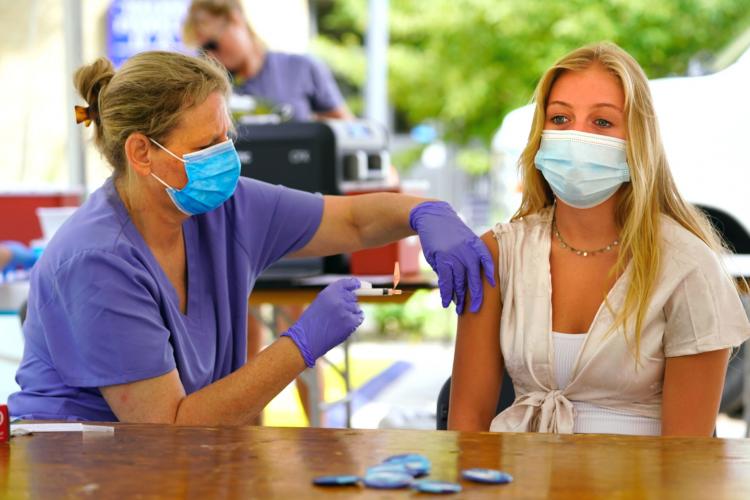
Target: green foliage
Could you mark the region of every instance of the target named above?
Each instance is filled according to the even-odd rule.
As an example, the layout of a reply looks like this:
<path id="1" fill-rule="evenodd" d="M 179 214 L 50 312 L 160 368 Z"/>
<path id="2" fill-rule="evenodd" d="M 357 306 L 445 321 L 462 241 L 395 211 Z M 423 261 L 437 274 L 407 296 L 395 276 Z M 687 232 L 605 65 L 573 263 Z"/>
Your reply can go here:
<path id="1" fill-rule="evenodd" d="M 392 164 L 396 166 L 400 172 L 406 172 L 418 162 L 424 150 L 424 146 L 420 145 L 418 146 L 392 153 Z"/>
<path id="2" fill-rule="evenodd" d="M 478 176 L 488 173 L 490 169 L 490 161 L 488 152 L 483 148 L 477 146 L 459 150 L 456 160 L 459 167 L 471 175 Z"/>
<path id="3" fill-rule="evenodd" d="M 456 318 L 455 311 L 452 305 L 447 309 L 442 308 L 438 291 L 417 291 L 405 304 L 365 304 L 366 316 L 375 319 L 376 329 L 379 335 L 387 337 L 391 336 L 403 338 L 403 333 L 420 338 L 447 339 L 452 337 L 456 330 Z"/>
<path id="4" fill-rule="evenodd" d="M 506 112 L 530 101 L 538 77 L 560 56 L 581 45 L 602 40 L 610 40 L 620 45 L 637 59 L 651 78 L 684 73 L 690 58 L 701 52 L 715 52 L 750 25 L 750 0 L 390 0 L 389 96 L 410 125 L 435 118 L 445 126 L 447 138 L 464 144 L 473 138 L 487 143 Z M 363 40 L 367 16 L 367 0 L 335 0 L 320 22 L 321 30 L 329 35 L 316 40 L 316 50 L 340 74 L 356 85 L 362 85 L 365 75 Z"/>

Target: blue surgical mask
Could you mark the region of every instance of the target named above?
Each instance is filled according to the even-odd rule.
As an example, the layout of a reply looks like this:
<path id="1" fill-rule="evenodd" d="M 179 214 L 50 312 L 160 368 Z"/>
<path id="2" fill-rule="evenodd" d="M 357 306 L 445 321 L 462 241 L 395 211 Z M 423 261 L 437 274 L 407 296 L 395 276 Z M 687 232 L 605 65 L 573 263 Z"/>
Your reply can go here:
<path id="1" fill-rule="evenodd" d="M 177 208 L 188 216 L 205 213 L 217 208 L 232 196 L 236 188 L 240 174 L 240 159 L 231 140 L 226 141 L 193 153 L 185 154 L 182 159 L 154 140 L 150 139 L 157 146 L 185 164 L 187 183 L 182 189 L 176 189 L 170 186 L 152 172 L 151 175 L 166 187 L 167 193 Z"/>
<path id="2" fill-rule="evenodd" d="M 566 204 L 579 209 L 591 208 L 602 203 L 614 195 L 622 183 L 631 181 L 626 153 L 626 141 L 612 137 L 575 131 L 555 130 L 545 130 L 542 134 L 541 145 L 535 157 L 535 164 L 549 184 L 554 194 Z"/>

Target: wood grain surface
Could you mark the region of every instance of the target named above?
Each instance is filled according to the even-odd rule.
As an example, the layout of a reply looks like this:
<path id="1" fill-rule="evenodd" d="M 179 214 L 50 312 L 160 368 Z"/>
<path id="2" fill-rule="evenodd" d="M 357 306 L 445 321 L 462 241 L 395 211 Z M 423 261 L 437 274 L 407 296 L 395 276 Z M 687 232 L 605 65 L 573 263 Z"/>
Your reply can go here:
<path id="1" fill-rule="evenodd" d="M 403 498 L 426 495 L 407 490 L 388 491 L 354 487 L 314 487 L 311 482 L 315 476 L 333 474 L 363 474 L 366 468 L 394 454 L 418 451 L 433 461 L 432 479 L 459 481 L 464 486 L 460 498 L 701 498 L 750 498 L 750 440 L 695 439 L 600 436 L 591 435 L 563 436 L 536 434 L 503 434 L 397 430 L 351 430 L 245 427 L 219 428 L 118 424 L 115 433 L 50 433 L 12 438 L 10 443 L 0 443 L 0 497 L 15 498 L 281 498 L 288 499 L 326 497 L 354 498 Z M 460 470 L 473 467 L 497 468 L 512 474 L 515 480 L 509 485 L 481 485 L 460 480 Z"/>

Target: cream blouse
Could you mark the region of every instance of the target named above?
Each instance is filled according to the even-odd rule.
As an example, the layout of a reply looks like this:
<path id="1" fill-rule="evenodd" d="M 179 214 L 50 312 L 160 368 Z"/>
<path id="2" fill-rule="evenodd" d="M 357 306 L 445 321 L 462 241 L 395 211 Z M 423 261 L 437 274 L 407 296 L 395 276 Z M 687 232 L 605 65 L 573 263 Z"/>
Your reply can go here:
<path id="1" fill-rule="evenodd" d="M 587 402 L 598 406 L 653 418 L 661 418 L 662 387 L 666 357 L 682 356 L 737 346 L 750 336 L 750 325 L 735 288 L 721 267 L 719 257 L 699 239 L 670 218 L 664 217 L 661 223 L 662 265 L 643 324 L 640 348 L 640 365 L 636 368 L 633 352 L 633 320 L 628 321 L 627 342 L 622 327 L 607 333 L 615 317 L 603 303 L 594 318 L 574 366 L 570 381 L 565 388 L 557 387 L 554 373 L 552 331 L 551 280 L 549 263 L 552 209 L 548 208 L 538 213 L 510 223 L 498 224 L 492 229 L 499 245 L 499 284 L 502 301 L 500 341 L 504 363 L 513 381 L 516 397 L 514 404 L 491 421 L 490 431 L 573 433 L 575 410 L 571 401 Z M 621 308 L 628 286 L 630 271 L 628 266 L 609 292 L 608 299 L 614 312 Z"/>

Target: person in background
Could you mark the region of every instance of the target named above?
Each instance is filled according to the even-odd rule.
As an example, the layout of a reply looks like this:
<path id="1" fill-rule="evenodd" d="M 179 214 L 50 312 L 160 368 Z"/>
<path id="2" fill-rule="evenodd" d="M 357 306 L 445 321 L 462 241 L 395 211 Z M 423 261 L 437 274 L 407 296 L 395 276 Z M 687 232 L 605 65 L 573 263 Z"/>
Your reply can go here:
<path id="1" fill-rule="evenodd" d="M 273 109 L 288 116 L 292 121 L 308 121 L 318 119 L 349 119 L 353 118 L 330 71 L 323 62 L 304 54 L 292 54 L 270 51 L 249 23 L 240 2 L 236 0 L 192 0 L 184 25 L 184 39 L 186 44 L 196 46 L 223 64 L 232 75 L 233 93 L 237 95 L 248 95 L 271 103 Z M 307 418 L 311 422 L 311 412 L 320 410 L 312 408 L 308 390 L 308 381 L 316 381 L 318 394 L 322 394 L 324 387 L 322 371 L 319 367 L 306 377 L 297 379 L 298 392 Z M 248 318 L 248 356 L 256 356 L 261 349 L 263 342 L 260 308 L 253 307 Z M 302 315 L 303 307 L 298 305 L 275 306 L 274 325 L 277 332 L 283 331 Z M 318 412 L 318 422 L 325 424 L 324 413 Z M 233 109 L 234 116 L 241 116 L 241 111 Z M 257 423 L 261 423 L 263 417 L 259 416 Z"/>
<path id="2" fill-rule="evenodd" d="M 212 60 L 159 51 L 136 54 L 117 71 L 104 57 L 76 71 L 75 84 L 87 107 L 76 106 L 76 121 L 94 126 L 94 143 L 115 171 L 55 233 L 32 272 L 27 320 L 23 323 L 24 353 L 15 378 L 22 389 L 9 397 L 10 414 L 23 419 L 83 420 L 210 425 L 246 425 L 306 367 L 347 338 L 364 319 L 354 291 L 361 285 L 355 278 L 341 279 L 322 290 L 300 318 L 258 356 L 247 360 L 247 302 L 259 275 L 280 258 L 323 256 L 379 246 L 417 233 L 428 261 L 436 268 L 443 297 L 456 296 L 461 311 L 467 282 L 472 293 L 471 310 L 481 306 L 481 272 L 490 277 L 494 271 L 489 252 L 447 203 L 392 193 L 377 193 L 358 196 L 322 196 L 240 177 L 240 159 L 231 139 L 232 125 L 226 102 L 231 87 L 225 70 Z"/>
<path id="3" fill-rule="evenodd" d="M 345 104 L 340 91 L 330 71 L 324 63 L 307 55 L 269 51 L 248 22 L 239 0 L 192 0 L 184 26 L 184 39 L 186 44 L 194 45 L 223 64 L 231 73 L 233 80 L 233 92 L 239 95 L 249 95 L 262 98 L 281 107 L 290 107 L 291 118 L 297 122 L 323 118 L 348 119 L 353 117 Z"/>
<path id="4" fill-rule="evenodd" d="M 562 57 L 544 74 L 535 91 L 536 108 L 528 143 L 520 158 L 524 190 L 520 208 L 509 223 L 500 223 L 482 237 L 497 263 L 495 291 L 485 284 L 485 299 L 478 313 L 465 314 L 459 319 L 448 420 L 449 429 L 508 432 L 595 433 L 646 435 L 711 436 L 714 431 L 730 351 L 750 336 L 750 327 L 736 287 L 721 264 L 722 242 L 705 216 L 682 198 L 672 178 L 660 136 L 646 74 L 631 56 L 614 44 L 602 43 L 580 48 Z M 513 381 L 516 399 L 510 407 L 494 415 L 504 367 Z"/>
<path id="5" fill-rule="evenodd" d="M 33 266 L 37 259 L 37 254 L 31 249 L 22 243 L 17 241 L 2 241 L 0 244 L 0 270 L 4 273 L 19 269 L 28 269 Z"/>
<path id="6" fill-rule="evenodd" d="M 0 243 L 0 269 L 3 279 L 7 279 L 7 273 L 21 269 L 26 270 L 30 269 L 34 265 L 38 258 L 38 254 L 21 242 L 8 240 Z M 24 301 L 18 312 L 21 323 L 23 323 L 26 313 L 27 303 Z"/>

